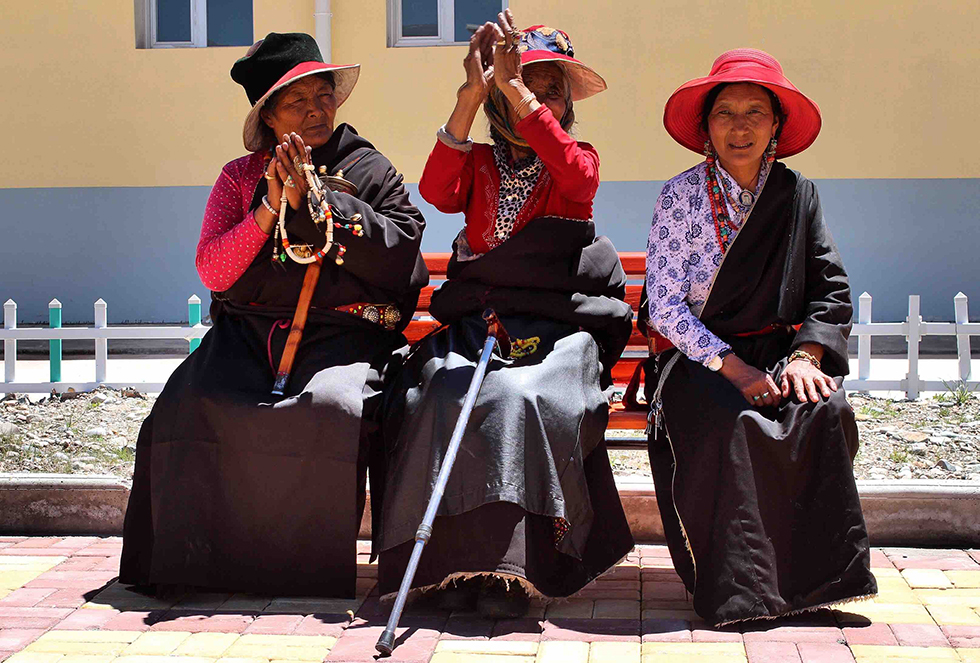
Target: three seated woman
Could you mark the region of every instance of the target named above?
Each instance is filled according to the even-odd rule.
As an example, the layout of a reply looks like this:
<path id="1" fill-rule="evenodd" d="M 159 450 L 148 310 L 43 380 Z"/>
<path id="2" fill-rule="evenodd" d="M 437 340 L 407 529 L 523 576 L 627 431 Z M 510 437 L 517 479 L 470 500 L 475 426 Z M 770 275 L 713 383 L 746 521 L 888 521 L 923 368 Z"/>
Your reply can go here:
<path id="1" fill-rule="evenodd" d="M 409 348 L 403 335 L 428 277 L 419 249 L 425 223 L 388 160 L 348 125 L 334 126 L 335 113 L 356 84 L 359 67 L 325 64 L 309 35 L 271 33 L 231 69 L 253 105 L 243 128 L 247 155 L 224 166 L 208 201 L 196 259 L 201 278 L 212 291 L 212 327 L 200 346 L 174 373 L 141 429 L 119 580 L 152 589 L 179 584 L 278 595 L 354 596 L 355 547 L 369 464 L 380 593 L 391 596 L 398 587 L 486 334 L 482 311 L 494 309 L 513 340 L 512 356 L 492 358 L 413 587 L 447 609 L 476 608 L 487 617 L 520 617 L 533 596 L 568 597 L 625 557 L 634 543 L 612 476 L 604 441 L 612 369 L 632 334 L 632 312 L 625 300 L 626 279 L 613 244 L 597 234 L 591 208 L 599 185 L 599 156 L 591 145 L 571 138 L 575 103 L 606 89 L 602 78 L 576 57 L 568 34 L 542 25 L 517 31 L 509 11 L 476 30 L 464 63 L 466 81 L 425 165 L 419 193 L 442 212 L 465 214 L 444 283 L 433 294 L 429 311 L 444 326 Z M 652 337 L 645 392 L 652 408 L 648 447 L 668 546 L 700 616 L 713 624 L 785 614 L 875 593 L 866 532 L 851 468 L 858 435 L 841 387 L 851 315 L 848 284 L 812 183 L 775 160 L 805 150 L 820 130 L 820 110 L 785 78 L 777 62 L 763 52 L 743 49 L 721 55 L 708 77 L 684 84 L 668 101 L 664 121 L 670 136 L 707 159 L 665 184 L 653 216 L 641 328 Z M 469 135 L 481 105 L 490 123 L 491 145 L 472 142 Z"/>

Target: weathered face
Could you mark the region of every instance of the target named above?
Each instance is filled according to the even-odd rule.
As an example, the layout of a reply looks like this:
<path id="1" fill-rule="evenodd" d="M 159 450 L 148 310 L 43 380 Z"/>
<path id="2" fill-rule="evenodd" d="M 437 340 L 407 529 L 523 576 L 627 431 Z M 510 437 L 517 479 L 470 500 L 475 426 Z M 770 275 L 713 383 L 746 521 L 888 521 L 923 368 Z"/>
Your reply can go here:
<path id="1" fill-rule="evenodd" d="M 718 95 L 708 117 L 709 138 L 725 170 L 759 163 L 778 127 L 778 120 L 775 116 L 769 96 L 763 87 L 749 83 L 740 83 L 727 86 Z"/>
<path id="2" fill-rule="evenodd" d="M 333 131 L 337 106 L 333 85 L 316 75 L 303 78 L 288 86 L 281 92 L 274 108 L 264 108 L 261 112 L 261 117 L 272 129 L 278 141 L 285 134 L 296 132 L 301 136 L 305 144 L 313 148 L 320 147 L 328 141 Z"/>
<path id="3" fill-rule="evenodd" d="M 550 62 L 532 64 L 523 68 L 522 79 L 529 90 L 534 93 L 539 103 L 548 106 L 555 118 L 559 120 L 564 116 L 566 109 L 567 82 L 560 65 Z"/>

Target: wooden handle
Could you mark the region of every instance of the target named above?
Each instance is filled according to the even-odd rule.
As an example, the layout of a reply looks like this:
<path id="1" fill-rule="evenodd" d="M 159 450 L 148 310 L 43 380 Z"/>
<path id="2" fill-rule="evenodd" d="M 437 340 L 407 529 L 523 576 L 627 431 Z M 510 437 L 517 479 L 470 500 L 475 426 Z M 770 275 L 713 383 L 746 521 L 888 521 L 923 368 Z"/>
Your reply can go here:
<path id="1" fill-rule="evenodd" d="M 297 350 L 302 338 L 313 293 L 317 284 L 321 269 L 321 261 L 316 261 L 308 265 L 294 315 L 290 331 L 280 361 L 272 394 L 282 395 L 294 362 Z"/>

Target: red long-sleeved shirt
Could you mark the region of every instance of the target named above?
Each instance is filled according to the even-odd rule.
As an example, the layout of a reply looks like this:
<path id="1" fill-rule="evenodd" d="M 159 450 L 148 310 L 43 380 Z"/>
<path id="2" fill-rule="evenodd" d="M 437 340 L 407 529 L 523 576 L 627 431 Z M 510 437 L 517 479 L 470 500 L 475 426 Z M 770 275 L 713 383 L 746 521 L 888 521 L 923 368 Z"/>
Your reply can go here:
<path id="1" fill-rule="evenodd" d="M 517 217 L 512 234 L 517 232 L 531 219 L 548 216 L 587 220 L 592 219 L 592 203 L 599 185 L 599 156 L 591 144 L 576 141 L 565 132 L 547 106 L 542 105 L 519 122 L 515 128 L 544 163 L 545 169 Z M 492 238 L 499 196 L 500 176 L 493 157 L 493 147 L 485 144 L 474 144 L 469 152 L 459 151 L 438 140 L 428 159 L 419 184 L 419 190 L 423 198 L 444 213 L 465 213 L 466 237 L 473 254 L 485 253 L 501 242 Z"/>
<path id="2" fill-rule="evenodd" d="M 203 284 L 212 291 L 221 292 L 231 287 L 245 271 L 269 237 L 255 222 L 254 213 L 249 210 L 256 185 L 263 174 L 265 165 L 263 153 L 253 153 L 230 162 L 224 166 L 210 194 L 203 219 L 201 234 L 196 253 L 196 266 Z"/>

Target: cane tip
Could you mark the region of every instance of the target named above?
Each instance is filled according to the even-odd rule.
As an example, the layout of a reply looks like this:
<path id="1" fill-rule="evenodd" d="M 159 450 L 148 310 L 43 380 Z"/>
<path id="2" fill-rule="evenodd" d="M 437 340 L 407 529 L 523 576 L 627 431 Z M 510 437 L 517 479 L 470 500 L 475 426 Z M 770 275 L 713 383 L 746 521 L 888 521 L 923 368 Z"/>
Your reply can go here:
<path id="1" fill-rule="evenodd" d="M 393 635 L 386 632 L 381 636 L 376 644 L 376 650 L 384 657 L 390 656 L 393 650 Z"/>

